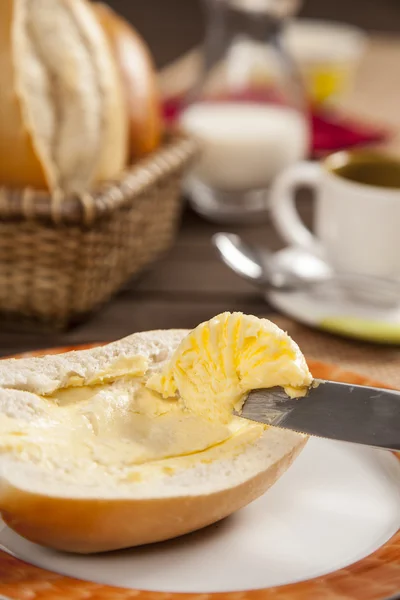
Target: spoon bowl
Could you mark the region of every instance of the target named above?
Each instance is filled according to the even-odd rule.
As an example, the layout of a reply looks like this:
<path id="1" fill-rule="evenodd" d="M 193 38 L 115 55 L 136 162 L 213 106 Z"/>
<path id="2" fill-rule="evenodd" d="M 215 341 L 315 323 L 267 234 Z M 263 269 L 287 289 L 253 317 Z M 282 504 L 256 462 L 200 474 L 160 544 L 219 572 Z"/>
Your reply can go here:
<path id="1" fill-rule="evenodd" d="M 238 234 L 219 232 L 212 237 L 212 243 L 216 248 L 223 262 L 238 275 L 264 290 L 285 291 L 297 291 L 311 285 L 329 280 L 331 276 L 329 268 L 318 258 L 308 254 L 296 261 L 292 268 L 284 267 L 276 261 L 275 254 L 267 249 L 252 245 L 246 242 Z"/>

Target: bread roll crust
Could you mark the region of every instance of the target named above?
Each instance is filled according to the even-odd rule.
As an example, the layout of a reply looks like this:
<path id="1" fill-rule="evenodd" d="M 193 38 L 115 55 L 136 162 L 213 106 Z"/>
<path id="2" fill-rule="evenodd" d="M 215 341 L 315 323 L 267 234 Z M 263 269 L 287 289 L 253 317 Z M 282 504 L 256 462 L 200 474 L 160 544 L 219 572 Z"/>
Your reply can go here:
<path id="1" fill-rule="evenodd" d="M 119 16 L 109 7 L 102 3 L 94 3 L 93 8 L 108 38 L 123 80 L 129 117 L 130 141 L 130 156 L 132 160 L 136 160 L 146 154 L 150 153 L 160 145 L 162 133 L 161 99 L 157 81 L 155 69 L 151 55 L 143 39 L 123 18 Z"/>
<path id="2" fill-rule="evenodd" d="M 128 120 L 121 79 L 106 37 L 86 0 L 3 0 L 0 29 L 0 183 L 13 187 L 32 187 L 69 192 L 83 192 L 97 182 L 116 177 L 126 164 L 128 145 Z"/>
<path id="3" fill-rule="evenodd" d="M 47 182 L 44 170 L 35 150 L 30 132 L 23 120 L 21 103 L 15 87 L 15 64 L 13 44 L 15 8 L 16 4 L 15 0 L 3 0 L 1 4 L 0 33 L 0 184 L 15 187 L 21 187 L 30 186 L 38 188 L 47 188 Z"/>

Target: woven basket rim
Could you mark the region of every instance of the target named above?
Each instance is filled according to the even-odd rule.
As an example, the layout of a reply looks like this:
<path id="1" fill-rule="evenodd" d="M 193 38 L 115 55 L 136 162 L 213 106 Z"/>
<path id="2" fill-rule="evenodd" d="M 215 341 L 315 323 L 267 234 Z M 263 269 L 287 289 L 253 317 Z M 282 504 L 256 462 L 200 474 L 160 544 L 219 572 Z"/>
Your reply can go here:
<path id="1" fill-rule="evenodd" d="M 79 226 L 89 226 L 98 220 L 106 217 L 115 211 L 132 204 L 138 196 L 178 169 L 184 169 L 191 161 L 197 152 L 198 146 L 195 140 L 182 134 L 169 134 L 162 145 L 155 151 L 128 168 L 116 179 L 102 183 L 96 188 L 80 194 L 66 195 L 61 192 L 51 193 L 45 190 L 39 190 L 31 188 L 13 189 L 4 186 L 0 188 L 0 220 L 5 221 L 41 222 L 50 225 Z"/>

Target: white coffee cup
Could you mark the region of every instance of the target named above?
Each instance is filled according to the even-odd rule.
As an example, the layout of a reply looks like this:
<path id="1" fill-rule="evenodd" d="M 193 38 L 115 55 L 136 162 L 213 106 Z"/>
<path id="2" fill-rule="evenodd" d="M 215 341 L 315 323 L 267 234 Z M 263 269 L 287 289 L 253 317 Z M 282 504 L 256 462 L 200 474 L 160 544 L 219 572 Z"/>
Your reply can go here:
<path id="1" fill-rule="evenodd" d="M 359 150 L 332 154 L 321 162 L 300 162 L 284 170 L 276 179 L 271 190 L 271 216 L 279 232 L 287 243 L 310 251 L 325 259 L 338 272 L 400 280 L 400 161 L 379 152 Z M 295 190 L 300 186 L 309 186 L 315 190 L 314 234 L 303 223 L 295 206 Z"/>

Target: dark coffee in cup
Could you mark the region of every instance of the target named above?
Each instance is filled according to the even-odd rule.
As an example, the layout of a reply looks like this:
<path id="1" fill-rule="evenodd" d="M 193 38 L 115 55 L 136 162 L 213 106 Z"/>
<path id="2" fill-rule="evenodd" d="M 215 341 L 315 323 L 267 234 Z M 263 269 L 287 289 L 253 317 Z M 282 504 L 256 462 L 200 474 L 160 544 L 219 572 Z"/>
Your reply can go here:
<path id="1" fill-rule="evenodd" d="M 361 151 L 341 152 L 333 155 L 326 160 L 326 167 L 333 173 L 340 177 L 357 183 L 375 187 L 400 189 L 400 161 L 386 154 L 377 152 L 360 150 Z"/>

